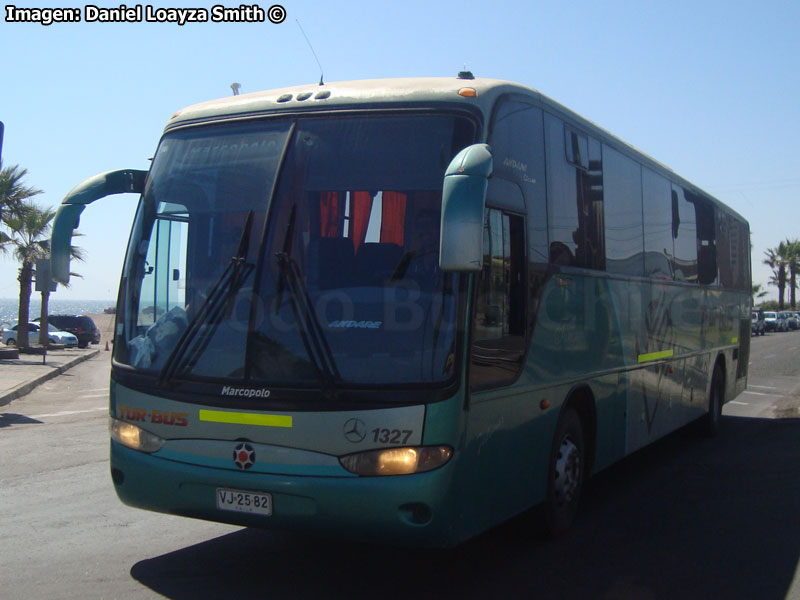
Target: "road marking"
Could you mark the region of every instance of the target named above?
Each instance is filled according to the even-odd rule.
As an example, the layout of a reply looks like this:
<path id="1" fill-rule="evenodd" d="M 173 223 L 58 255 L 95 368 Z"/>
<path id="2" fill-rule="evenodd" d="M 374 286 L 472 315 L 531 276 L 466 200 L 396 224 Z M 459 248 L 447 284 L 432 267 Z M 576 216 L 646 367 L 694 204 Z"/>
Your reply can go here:
<path id="1" fill-rule="evenodd" d="M 96 388 L 92 389 L 84 390 L 86 392 L 99 392 L 103 391 L 108 392 L 109 390 L 109 386 L 105 386 L 107 387 L 100 388 Z"/>
<path id="2" fill-rule="evenodd" d="M 108 410 L 107 405 L 102 407 L 95 407 L 90 409 L 67 411 L 62 411 L 54 413 L 43 414 L 37 415 L 30 415 L 29 418 L 34 419 L 48 418 L 51 417 L 65 416 L 77 414 L 82 414 L 104 410 Z"/>
<path id="3" fill-rule="evenodd" d="M 771 386 L 753 385 L 748 385 L 748 389 L 751 388 L 768 389 L 775 390 L 779 390 L 780 388 L 775 387 Z"/>
<path id="4" fill-rule="evenodd" d="M 107 390 L 106 393 L 102 394 L 93 394 L 81 396 L 81 398 L 85 399 L 96 398 L 106 398 L 110 395 L 109 394 Z"/>
<path id="5" fill-rule="evenodd" d="M 738 401 L 730 401 L 729 404 L 732 404 L 745 406 L 749 406 L 751 404 L 747 403 Z"/>
<path id="6" fill-rule="evenodd" d="M 743 393 L 744 394 L 748 394 L 760 396 L 778 397 L 782 396 L 778 394 L 772 394 L 759 392 L 755 392 L 747 390 L 746 389 Z"/>
<path id="7" fill-rule="evenodd" d="M 773 358 L 777 356 L 776 354 L 769 354 L 771 355 L 766 355 L 762 358 L 766 359 Z"/>

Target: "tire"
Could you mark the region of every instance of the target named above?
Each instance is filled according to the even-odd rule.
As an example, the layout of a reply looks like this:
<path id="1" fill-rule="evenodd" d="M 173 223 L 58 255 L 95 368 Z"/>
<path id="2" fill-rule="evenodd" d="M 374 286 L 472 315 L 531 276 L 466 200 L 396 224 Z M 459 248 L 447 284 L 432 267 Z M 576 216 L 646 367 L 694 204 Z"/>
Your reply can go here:
<path id="1" fill-rule="evenodd" d="M 6 342 L 7 346 L 16 346 L 16 342 L 14 338 L 10 339 Z"/>
<path id="2" fill-rule="evenodd" d="M 78 348 L 84 349 L 88 347 L 88 342 L 79 342 L 78 344 Z"/>
<path id="3" fill-rule="evenodd" d="M 577 412 L 569 407 L 561 416 L 554 437 L 548 469 L 547 495 L 543 512 L 545 532 L 551 537 L 559 536 L 568 530 L 576 515 L 585 480 L 586 458 L 583 427 Z"/>
<path id="4" fill-rule="evenodd" d="M 725 391 L 724 378 L 721 368 L 716 364 L 713 372 L 709 394 L 708 407 L 708 412 L 703 418 L 701 422 L 702 432 L 705 437 L 715 437 L 719 432 L 721 423 L 722 409 Z"/>

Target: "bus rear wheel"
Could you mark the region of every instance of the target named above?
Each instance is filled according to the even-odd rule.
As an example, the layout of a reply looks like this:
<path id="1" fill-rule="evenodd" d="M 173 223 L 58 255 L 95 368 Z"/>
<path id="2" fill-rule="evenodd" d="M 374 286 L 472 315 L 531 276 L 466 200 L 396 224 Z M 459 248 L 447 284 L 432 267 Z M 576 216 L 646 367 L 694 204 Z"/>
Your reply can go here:
<path id="1" fill-rule="evenodd" d="M 570 408 L 561 415 L 553 441 L 549 465 L 547 495 L 544 510 L 544 523 L 547 534 L 553 537 L 563 534 L 570 526 L 576 515 L 585 478 L 586 455 L 582 422 L 577 412 Z"/>

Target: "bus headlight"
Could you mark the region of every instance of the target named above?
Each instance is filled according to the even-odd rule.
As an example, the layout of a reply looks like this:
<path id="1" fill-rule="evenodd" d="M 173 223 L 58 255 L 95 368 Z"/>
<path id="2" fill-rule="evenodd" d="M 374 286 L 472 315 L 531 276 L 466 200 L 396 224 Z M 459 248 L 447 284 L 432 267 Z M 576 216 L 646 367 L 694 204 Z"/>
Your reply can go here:
<path id="1" fill-rule="evenodd" d="M 133 424 L 110 417 L 109 420 L 109 431 L 112 439 L 129 448 L 143 452 L 152 453 L 157 451 L 162 448 L 165 442 L 164 439 Z"/>
<path id="2" fill-rule="evenodd" d="M 430 447 L 413 447 L 391 448 L 367 451 L 348 455 L 339 458 L 341 465 L 350 472 L 363 476 L 405 475 L 429 471 L 444 465 L 452 457 L 453 449 L 447 446 L 432 446 Z"/>

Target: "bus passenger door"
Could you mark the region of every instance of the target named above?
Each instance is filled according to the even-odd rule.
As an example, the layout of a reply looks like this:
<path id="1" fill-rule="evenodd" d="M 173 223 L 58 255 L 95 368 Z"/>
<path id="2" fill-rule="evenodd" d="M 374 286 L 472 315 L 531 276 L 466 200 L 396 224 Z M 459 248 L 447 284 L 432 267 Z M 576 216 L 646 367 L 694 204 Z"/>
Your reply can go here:
<path id="1" fill-rule="evenodd" d="M 145 262 L 139 307 L 138 326 L 151 326 L 160 317 L 175 307 L 183 308 L 185 303 L 186 259 L 186 249 L 188 222 L 188 214 L 184 206 L 170 205 L 174 209 L 169 212 L 165 211 L 156 218 L 153 228 Z"/>
<path id="2" fill-rule="evenodd" d="M 462 489 L 469 500 L 464 507 L 464 521 L 470 530 L 478 531 L 491 526 L 521 511 L 530 500 L 531 465 L 532 447 L 539 443 L 541 437 L 531 430 L 536 414 L 529 395 L 520 393 L 515 384 L 521 372 L 526 352 L 526 293 L 524 217 L 488 207 L 485 214 L 483 248 L 483 269 L 477 276 L 472 327 L 472 339 L 470 373 L 471 399 L 469 408 Z"/>

